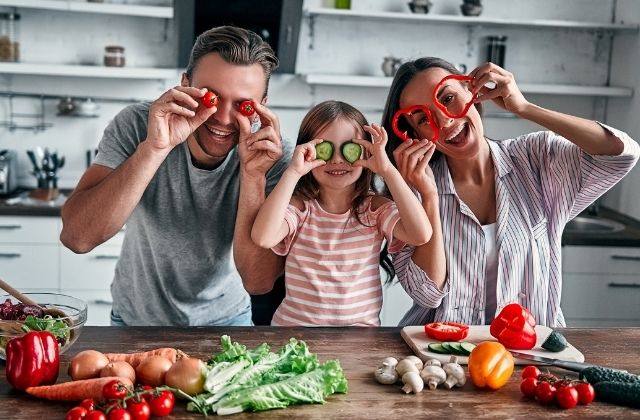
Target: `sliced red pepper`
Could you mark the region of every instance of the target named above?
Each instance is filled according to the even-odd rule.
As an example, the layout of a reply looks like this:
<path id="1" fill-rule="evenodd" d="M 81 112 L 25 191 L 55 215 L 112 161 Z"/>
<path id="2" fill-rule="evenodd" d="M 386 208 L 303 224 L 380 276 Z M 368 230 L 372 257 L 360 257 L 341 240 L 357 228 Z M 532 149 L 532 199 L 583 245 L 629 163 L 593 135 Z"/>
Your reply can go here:
<path id="1" fill-rule="evenodd" d="M 213 92 L 209 90 L 208 90 L 202 98 L 202 102 L 205 107 L 210 108 L 211 108 L 218 105 L 219 99 L 218 95 Z"/>
<path id="2" fill-rule="evenodd" d="M 239 106 L 239 111 L 242 115 L 247 116 L 247 117 L 252 115 L 255 111 L 255 109 L 252 101 L 248 100 L 244 100 L 246 101 L 241 102 Z"/>
<path id="3" fill-rule="evenodd" d="M 462 111 L 458 114 L 454 114 L 450 113 L 446 106 L 439 101 L 437 97 L 440 87 L 447 81 L 452 79 L 456 80 L 465 81 L 471 81 L 474 79 L 472 77 L 463 75 L 452 74 L 443 78 L 435 87 L 432 93 L 432 97 L 434 102 L 439 109 L 447 116 L 451 118 L 461 118 L 465 116 L 470 108 L 472 106 L 477 95 L 473 95 L 471 100 L 465 104 L 465 106 Z"/>
<path id="4" fill-rule="evenodd" d="M 403 132 L 399 129 L 398 125 L 400 117 L 409 117 L 418 111 L 423 112 L 428 120 L 428 123 L 433 132 L 433 135 L 431 141 L 436 142 L 439 137 L 439 128 L 433 118 L 430 110 L 424 105 L 414 105 L 397 110 L 392 119 L 392 128 L 396 136 L 405 142 L 409 140 L 408 132 Z"/>
<path id="5" fill-rule="evenodd" d="M 492 322 L 490 326 L 490 334 L 506 347 L 512 349 L 531 349 L 535 346 L 537 338 L 535 328 L 536 322 L 532 314 L 524 307 L 516 303 L 512 303 L 504 307 L 498 315 Z"/>
<path id="6" fill-rule="evenodd" d="M 433 322 L 424 326 L 426 335 L 437 340 L 444 341 L 458 341 L 466 338 L 469 332 L 469 327 L 464 324 L 452 322 Z"/>
<path id="7" fill-rule="evenodd" d="M 16 389 L 24 390 L 28 387 L 33 386 L 55 384 L 59 371 L 59 347 L 56 338 L 49 331 L 31 331 L 23 336 L 12 339 L 6 344 L 6 374 L 8 382 Z"/>

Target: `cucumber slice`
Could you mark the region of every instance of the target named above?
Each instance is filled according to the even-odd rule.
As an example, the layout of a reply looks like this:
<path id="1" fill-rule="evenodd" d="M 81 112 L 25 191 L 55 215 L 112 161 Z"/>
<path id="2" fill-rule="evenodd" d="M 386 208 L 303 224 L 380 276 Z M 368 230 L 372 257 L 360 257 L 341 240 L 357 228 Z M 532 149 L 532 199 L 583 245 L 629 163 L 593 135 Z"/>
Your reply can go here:
<path id="1" fill-rule="evenodd" d="M 455 351 L 451 345 L 453 343 L 449 342 L 443 342 L 441 344 L 444 350 L 446 350 L 447 354 L 455 354 Z"/>
<path id="2" fill-rule="evenodd" d="M 325 140 L 320 143 L 315 145 L 316 154 L 316 158 L 326 161 L 330 160 L 332 156 L 334 151 L 334 147 L 332 143 Z"/>
<path id="3" fill-rule="evenodd" d="M 345 142 L 341 147 L 341 151 L 343 156 L 349 163 L 353 163 L 362 157 L 363 147 L 357 143 L 351 142 Z"/>
<path id="4" fill-rule="evenodd" d="M 472 352 L 475 347 L 476 346 L 472 343 L 467 342 L 464 342 L 460 343 L 462 351 L 465 353 L 463 354 L 468 356 L 471 352 Z"/>
<path id="5" fill-rule="evenodd" d="M 428 348 L 429 351 L 440 354 L 449 354 L 448 350 L 445 350 L 442 345 L 442 343 L 430 343 L 427 348 Z"/>
<path id="6" fill-rule="evenodd" d="M 452 349 L 452 354 L 457 355 L 462 355 L 464 354 L 460 343 L 456 342 L 447 342 L 447 346 Z"/>

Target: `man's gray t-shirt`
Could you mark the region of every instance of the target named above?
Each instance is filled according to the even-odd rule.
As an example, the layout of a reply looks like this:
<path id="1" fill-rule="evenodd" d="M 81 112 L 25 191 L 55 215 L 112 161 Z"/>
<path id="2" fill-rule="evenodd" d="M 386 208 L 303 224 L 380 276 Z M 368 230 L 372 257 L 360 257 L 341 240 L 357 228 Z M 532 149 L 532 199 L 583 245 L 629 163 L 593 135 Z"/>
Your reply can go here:
<path id="1" fill-rule="evenodd" d="M 124 241 L 111 288 L 113 299 L 113 312 L 129 325 L 211 325 L 223 323 L 250 309 L 250 300 L 234 264 L 232 253 L 232 243 L 239 196 L 239 173 L 240 163 L 236 147 L 232 150 L 221 165 L 213 170 L 198 169 L 193 165 L 187 143 L 185 142 L 173 149 L 159 168 L 127 222 Z M 130 105 L 120 112 L 106 128 L 94 163 L 115 169 L 134 153 L 139 144 L 146 138 L 149 103 Z M 286 167 L 291 155 L 291 149 L 283 141 L 284 157 L 267 173 L 267 192 L 272 189 Z"/>

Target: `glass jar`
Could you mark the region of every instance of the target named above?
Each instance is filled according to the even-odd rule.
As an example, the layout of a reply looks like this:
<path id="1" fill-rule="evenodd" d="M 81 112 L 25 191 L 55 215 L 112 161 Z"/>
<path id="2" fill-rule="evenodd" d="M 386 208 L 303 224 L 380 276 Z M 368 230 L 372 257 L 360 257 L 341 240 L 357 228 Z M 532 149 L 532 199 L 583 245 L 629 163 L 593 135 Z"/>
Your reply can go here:
<path id="1" fill-rule="evenodd" d="M 125 66 L 125 62 L 124 47 L 120 46 L 106 46 L 105 48 L 104 61 L 104 65 L 110 67 L 121 67 Z"/>
<path id="2" fill-rule="evenodd" d="M 20 14 L 9 12 L 11 13 L 0 13 L 0 61 L 5 62 L 15 62 L 19 61 L 18 22 L 19 24 Z"/>

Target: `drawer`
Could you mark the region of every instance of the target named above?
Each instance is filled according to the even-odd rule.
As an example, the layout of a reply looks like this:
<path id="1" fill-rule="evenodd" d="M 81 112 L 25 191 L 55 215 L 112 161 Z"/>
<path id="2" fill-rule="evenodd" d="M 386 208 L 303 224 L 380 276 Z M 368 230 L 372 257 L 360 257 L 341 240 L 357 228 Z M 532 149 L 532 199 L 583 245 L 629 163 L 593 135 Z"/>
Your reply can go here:
<path id="1" fill-rule="evenodd" d="M 563 278 L 562 301 L 561 306 L 566 319 L 573 318 L 599 320 L 635 320 L 640 326 L 640 277 L 636 275 L 632 276 L 619 276 L 591 274 L 565 274 Z"/>
<path id="2" fill-rule="evenodd" d="M 55 244 L 59 243 L 59 218 L 55 217 L 35 217 L 13 216 L 0 216 L 0 243 L 4 244 L 9 243 L 44 243 Z"/>
<path id="3" fill-rule="evenodd" d="M 0 274 L 2 278 L 18 290 L 31 291 L 39 291 L 43 290 L 56 291 L 60 288 L 58 280 L 59 272 L 59 249 L 58 245 L 32 245 L 14 244 L 10 245 L 2 244 L 0 247 Z"/>
<path id="4" fill-rule="evenodd" d="M 112 299 L 110 291 L 92 291 L 68 289 L 62 289 L 62 293 L 75 297 L 82 300 L 86 303 L 88 308 L 86 325 L 97 326 L 110 326 L 110 315 L 112 304 Z"/>
<path id="5" fill-rule="evenodd" d="M 75 254 L 66 248 L 62 248 L 60 254 L 60 284 L 62 289 L 88 290 L 110 290 L 110 285 L 113 279 L 115 268 L 120 252 L 120 247 L 103 244 L 86 254 Z"/>
<path id="6" fill-rule="evenodd" d="M 563 248 L 563 273 L 595 273 L 618 274 L 635 274 L 640 272 L 640 248 L 614 247 L 567 246 Z"/>

